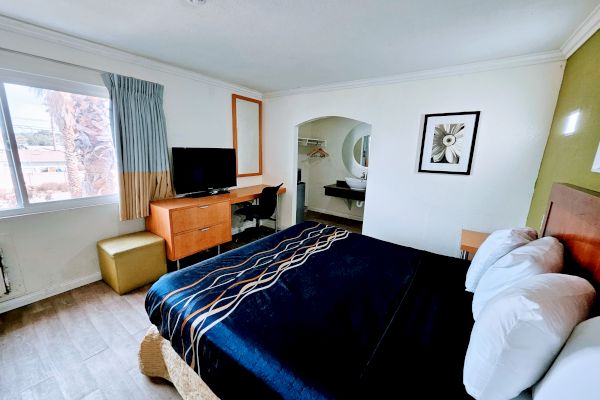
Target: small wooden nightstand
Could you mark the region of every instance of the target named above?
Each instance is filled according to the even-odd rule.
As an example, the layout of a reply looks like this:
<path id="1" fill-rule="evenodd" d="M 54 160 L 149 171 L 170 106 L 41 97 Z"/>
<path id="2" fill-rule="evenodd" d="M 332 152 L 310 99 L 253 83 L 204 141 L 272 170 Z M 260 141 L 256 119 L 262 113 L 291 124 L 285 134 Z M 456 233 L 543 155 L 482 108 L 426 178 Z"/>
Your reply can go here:
<path id="1" fill-rule="evenodd" d="M 462 259 L 471 259 L 485 239 L 489 236 L 489 233 L 467 230 L 463 229 L 461 235 L 460 250 Z"/>

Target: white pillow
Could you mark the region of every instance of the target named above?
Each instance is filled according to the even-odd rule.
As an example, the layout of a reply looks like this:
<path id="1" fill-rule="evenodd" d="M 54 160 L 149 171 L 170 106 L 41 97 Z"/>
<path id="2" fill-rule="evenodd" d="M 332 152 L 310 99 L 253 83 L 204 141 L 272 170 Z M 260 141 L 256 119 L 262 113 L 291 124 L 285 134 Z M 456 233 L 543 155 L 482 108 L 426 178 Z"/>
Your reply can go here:
<path id="1" fill-rule="evenodd" d="M 589 400 L 600 398 L 600 316 L 583 322 L 576 327 L 548 372 L 534 388 L 534 400 L 562 400 L 566 399 Z"/>
<path id="2" fill-rule="evenodd" d="M 526 244 L 533 240 L 537 239 L 537 232 L 531 228 L 519 228 L 517 229 L 508 229 L 498 230 L 489 235 L 487 239 L 483 242 L 475 254 L 468 270 L 465 283 L 465 287 L 467 291 L 474 292 L 480 280 L 484 274 L 496 261 L 516 248 Z"/>
<path id="3" fill-rule="evenodd" d="M 504 400 L 513 398 L 537 382 L 545 373 L 575 326 L 587 317 L 595 296 L 595 290 L 589 282 L 582 278 L 561 274 L 541 274 L 522 280 L 490 301 L 483 311 L 473 327 L 464 365 L 463 380 L 467 392 L 476 399 L 489 400 Z"/>
<path id="4" fill-rule="evenodd" d="M 524 245 L 513 250 L 501 258 L 488 269 L 480 280 L 474 295 L 472 305 L 473 316 L 475 320 L 487 302 L 492 298 L 515 283 L 525 278 L 542 273 L 561 272 L 563 265 L 563 245 L 556 239 L 552 237 L 544 237 Z"/>

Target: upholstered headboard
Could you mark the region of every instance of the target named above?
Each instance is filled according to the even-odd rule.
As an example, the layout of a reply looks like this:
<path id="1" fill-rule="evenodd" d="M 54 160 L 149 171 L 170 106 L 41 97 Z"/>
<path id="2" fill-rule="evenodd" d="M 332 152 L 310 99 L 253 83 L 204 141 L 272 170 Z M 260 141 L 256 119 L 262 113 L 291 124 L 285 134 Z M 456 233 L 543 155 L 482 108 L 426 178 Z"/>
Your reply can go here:
<path id="1" fill-rule="evenodd" d="M 595 284 L 600 284 L 600 193 L 568 184 L 555 183 L 552 189 L 542 228 L 542 236 L 554 236 L 564 244 L 566 260 L 571 264 L 575 264 L 590 272 L 589 277 L 595 280 Z"/>

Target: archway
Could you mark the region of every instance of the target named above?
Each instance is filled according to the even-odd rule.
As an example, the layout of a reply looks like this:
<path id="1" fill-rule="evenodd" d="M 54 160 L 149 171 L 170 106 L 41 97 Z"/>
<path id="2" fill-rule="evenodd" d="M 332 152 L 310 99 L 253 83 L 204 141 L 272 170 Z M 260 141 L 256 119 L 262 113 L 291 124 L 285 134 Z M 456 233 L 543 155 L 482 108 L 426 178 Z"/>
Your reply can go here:
<path id="1" fill-rule="evenodd" d="M 361 233 L 364 217 L 366 186 L 368 172 L 372 125 L 366 122 L 342 116 L 323 116 L 308 120 L 296 125 L 293 170 L 297 172 L 296 187 L 290 188 L 293 193 L 293 221 L 297 223 L 306 218 L 336 225 Z"/>

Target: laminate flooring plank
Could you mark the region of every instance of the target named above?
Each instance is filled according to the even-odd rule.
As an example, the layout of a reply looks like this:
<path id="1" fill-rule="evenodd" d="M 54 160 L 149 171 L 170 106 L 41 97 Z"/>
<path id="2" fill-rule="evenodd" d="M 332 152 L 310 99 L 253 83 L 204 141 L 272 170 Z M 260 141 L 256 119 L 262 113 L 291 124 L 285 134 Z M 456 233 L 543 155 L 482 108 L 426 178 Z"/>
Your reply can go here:
<path id="1" fill-rule="evenodd" d="M 87 315 L 108 347 L 119 361 L 126 371 L 133 367 L 138 365 L 138 356 L 139 344 L 127 331 L 127 330 L 101 298 L 107 296 L 117 295 L 113 293 L 109 293 L 99 289 L 97 284 L 92 284 L 87 287 L 85 292 L 74 292 L 73 297 L 84 306 Z"/>
<path id="2" fill-rule="evenodd" d="M 81 354 L 82 359 L 86 359 L 108 347 L 86 314 L 83 306 L 74 299 L 71 292 L 67 292 L 52 298 L 52 303 L 57 313 L 59 319 L 66 331 L 72 342 Z"/>
<path id="3" fill-rule="evenodd" d="M 151 379 L 141 373 L 137 367 L 131 369 L 128 373 L 131 378 L 136 384 L 146 398 L 150 400 L 181 400 L 181 397 L 173 385 L 167 381 L 160 379 Z"/>
<path id="4" fill-rule="evenodd" d="M 122 364 L 111 349 L 109 348 L 91 357 L 84 362 L 93 374 L 95 379 L 105 398 L 109 399 L 142 400 L 146 399 L 141 391 Z"/>
<path id="5" fill-rule="evenodd" d="M 107 399 L 104 395 L 102 390 L 100 389 L 97 390 L 89 394 L 82 399 L 80 400 L 107 400 Z"/>
<path id="6" fill-rule="evenodd" d="M 172 400 L 181 398 L 174 387 L 167 381 L 150 379 L 139 372 L 138 359 L 139 344 L 151 325 L 143 307 L 149 285 L 122 296 L 115 293 L 103 282 L 97 282 L 0 315 L 0 400 L 31 399 L 69 400 L 158 399 Z"/>
<path id="7" fill-rule="evenodd" d="M 94 379 L 90 372 L 83 363 L 84 359 L 69 335 L 58 316 L 57 310 L 53 307 L 44 311 L 24 315 L 24 323 L 31 325 L 36 333 L 34 344 L 45 365 L 49 365 L 53 376 L 65 397 L 69 399 L 79 399 L 92 392 L 98 388 Z M 66 296 L 59 294 L 58 298 Z M 50 300 L 56 301 L 56 297 Z"/>
<path id="8" fill-rule="evenodd" d="M 64 400 L 66 399 L 60 389 L 57 381 L 53 376 L 43 381 L 22 392 L 21 397 L 22 400 Z"/>
<path id="9" fill-rule="evenodd" d="M 145 309 L 145 301 L 146 295 L 151 285 L 147 285 L 143 287 L 136 289 L 133 291 L 122 296 L 141 317 L 145 321 L 149 324 L 149 319 Z"/>
<path id="10" fill-rule="evenodd" d="M 72 291 L 73 298 L 82 306 L 86 315 L 98 332 L 100 336 L 109 347 L 113 341 L 121 340 L 121 337 L 127 337 L 129 334 L 123 325 L 105 305 L 100 298 L 101 295 L 96 288 L 96 284 L 91 284 L 86 286 L 84 290 L 77 289 Z"/>
<path id="11" fill-rule="evenodd" d="M 21 309 L 10 311 L 10 315 L 3 315 L 3 326 L 0 338 L 0 399 L 12 399 L 19 398 L 22 391 L 31 387 L 51 377 L 51 368 L 41 357 L 36 346 L 36 336 L 32 326 L 28 324 L 24 317 L 31 310 L 36 308 L 27 306 Z"/>
<path id="12" fill-rule="evenodd" d="M 120 296 L 102 282 L 94 285 L 93 289 L 105 306 L 111 311 L 118 321 L 122 324 L 129 334 L 132 334 L 147 326 L 148 318 L 141 315 L 125 298 L 126 295 Z"/>

